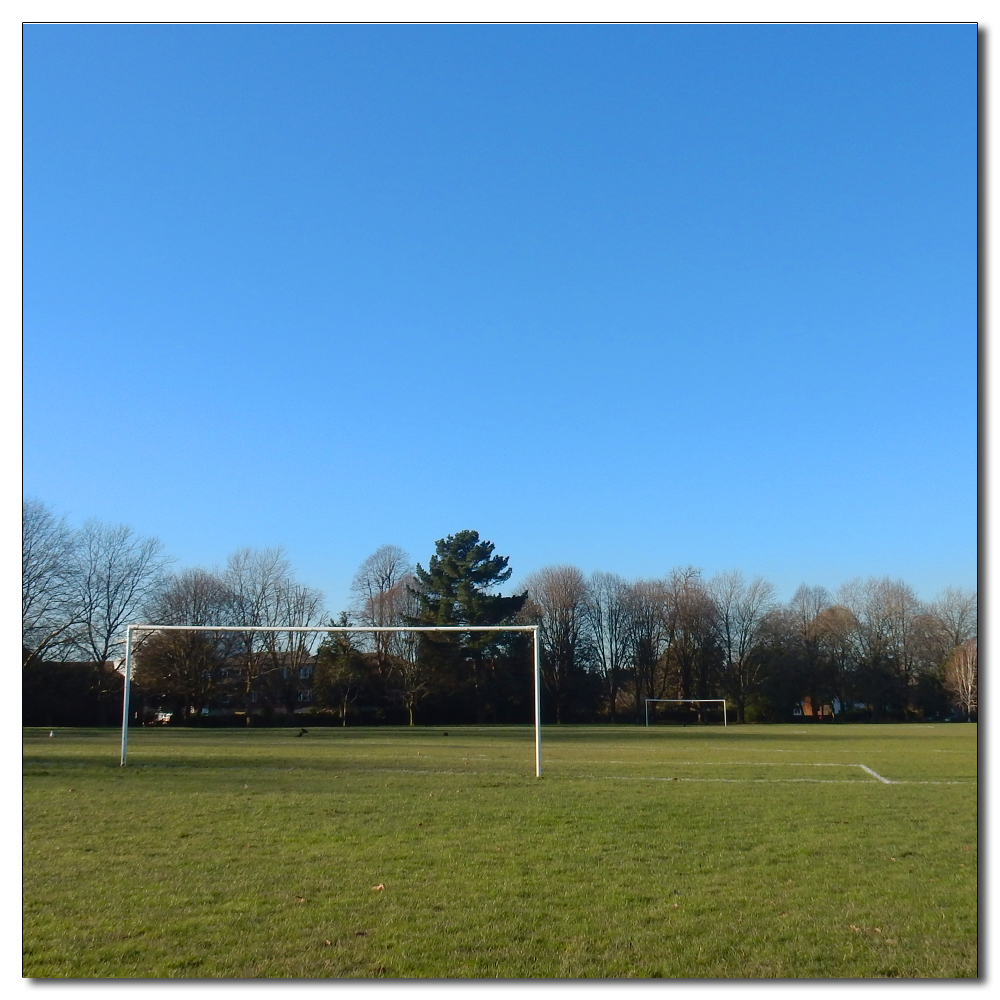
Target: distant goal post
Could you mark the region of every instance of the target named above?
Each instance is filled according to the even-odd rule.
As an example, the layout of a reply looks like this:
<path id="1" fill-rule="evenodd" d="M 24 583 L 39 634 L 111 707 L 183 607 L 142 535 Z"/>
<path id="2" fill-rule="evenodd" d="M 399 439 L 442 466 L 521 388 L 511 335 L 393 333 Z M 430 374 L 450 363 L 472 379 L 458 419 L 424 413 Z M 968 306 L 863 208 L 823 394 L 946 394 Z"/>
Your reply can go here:
<path id="1" fill-rule="evenodd" d="M 120 767 L 126 766 L 130 689 L 131 685 L 133 634 L 140 632 L 197 631 L 204 632 L 326 633 L 441 632 L 531 632 L 533 637 L 534 695 L 535 766 L 536 777 L 541 777 L 541 735 L 540 712 L 541 680 L 541 652 L 538 625 L 455 626 L 226 626 L 164 625 L 143 624 L 126 626 Z"/>
<path id="2" fill-rule="evenodd" d="M 724 727 L 727 727 L 727 718 L 726 703 L 725 699 L 647 699 L 645 701 L 645 721 L 647 728 L 650 723 L 650 718 L 649 707 L 651 703 L 680 704 L 709 704 L 713 703 L 722 705 Z"/>

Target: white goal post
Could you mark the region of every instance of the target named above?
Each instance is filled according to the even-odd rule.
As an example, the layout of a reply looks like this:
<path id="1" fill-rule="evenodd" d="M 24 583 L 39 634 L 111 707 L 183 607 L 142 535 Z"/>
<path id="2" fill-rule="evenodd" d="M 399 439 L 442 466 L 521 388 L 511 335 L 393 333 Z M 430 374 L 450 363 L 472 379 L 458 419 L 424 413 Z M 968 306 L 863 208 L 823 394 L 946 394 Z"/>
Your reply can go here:
<path id="1" fill-rule="evenodd" d="M 647 698 L 645 701 L 645 708 L 646 726 L 649 727 L 649 707 L 650 703 L 673 703 L 677 704 L 684 703 L 721 703 L 723 707 L 724 724 L 727 728 L 726 699 L 651 699 Z"/>
<path id="2" fill-rule="evenodd" d="M 133 633 L 142 632 L 187 631 L 220 632 L 306 632 L 319 633 L 354 632 L 531 632 L 533 636 L 535 757 L 535 777 L 541 777 L 541 736 L 540 713 L 541 678 L 541 654 L 538 625 L 475 626 L 252 626 L 197 626 L 175 625 L 128 625 L 126 631 L 126 645 L 124 669 L 122 729 L 120 766 L 126 766 Z"/>

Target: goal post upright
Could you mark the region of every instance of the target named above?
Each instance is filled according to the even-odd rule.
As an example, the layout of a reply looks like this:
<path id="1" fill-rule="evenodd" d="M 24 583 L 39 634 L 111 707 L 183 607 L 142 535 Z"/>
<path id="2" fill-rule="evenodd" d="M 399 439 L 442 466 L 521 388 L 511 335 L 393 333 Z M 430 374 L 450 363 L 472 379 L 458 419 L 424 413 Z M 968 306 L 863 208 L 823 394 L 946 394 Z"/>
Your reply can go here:
<path id="1" fill-rule="evenodd" d="M 717 699 L 706 698 L 702 699 L 657 699 L 647 698 L 645 701 L 645 725 L 649 728 L 649 705 L 651 702 L 656 703 L 665 703 L 674 704 L 689 703 L 702 704 L 721 703 L 723 708 L 724 723 L 724 727 L 728 728 L 727 715 L 727 707 L 725 698 Z"/>
<path id="2" fill-rule="evenodd" d="M 120 766 L 126 766 L 128 724 L 133 632 L 191 631 L 224 632 L 297 632 L 304 633 L 363 632 L 531 632 L 533 639 L 535 756 L 535 777 L 541 777 L 541 651 L 538 625 L 462 626 L 196 626 L 176 625 L 136 625 L 126 626 L 123 697 L 121 756 Z"/>
<path id="3" fill-rule="evenodd" d="M 121 743 L 121 759 L 120 766 L 124 767 L 126 763 L 130 688 L 131 666 L 132 627 L 128 626 L 126 633 L 126 643 L 124 669 L 123 684 L 122 738 Z"/>
<path id="4" fill-rule="evenodd" d="M 541 776 L 541 738 L 540 715 L 541 679 L 541 656 L 538 626 L 533 626 L 533 651 L 534 685 L 535 738 L 535 754 L 536 778 Z"/>

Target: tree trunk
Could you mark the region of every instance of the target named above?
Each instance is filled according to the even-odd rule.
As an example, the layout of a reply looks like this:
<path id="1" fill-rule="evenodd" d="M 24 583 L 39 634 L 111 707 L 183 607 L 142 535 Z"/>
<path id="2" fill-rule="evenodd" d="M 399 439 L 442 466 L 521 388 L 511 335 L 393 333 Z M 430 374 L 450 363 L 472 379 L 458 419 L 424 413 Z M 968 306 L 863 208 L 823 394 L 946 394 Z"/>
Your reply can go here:
<path id="1" fill-rule="evenodd" d="M 103 674 L 103 661 L 96 667 L 96 691 L 98 714 L 98 722 L 99 726 L 104 727 L 107 723 L 106 718 L 107 716 L 104 695 Z"/>

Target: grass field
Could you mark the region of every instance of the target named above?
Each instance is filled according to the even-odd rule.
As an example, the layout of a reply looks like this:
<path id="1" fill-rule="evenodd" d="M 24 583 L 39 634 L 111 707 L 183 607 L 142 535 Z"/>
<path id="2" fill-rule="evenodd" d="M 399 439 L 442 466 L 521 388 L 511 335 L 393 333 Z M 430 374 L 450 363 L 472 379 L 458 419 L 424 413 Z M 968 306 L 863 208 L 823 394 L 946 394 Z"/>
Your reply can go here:
<path id="1" fill-rule="evenodd" d="M 33 977 L 975 977 L 977 973 L 977 809 L 975 725 L 923 726 L 550 727 L 543 734 L 544 777 L 533 777 L 533 733 L 528 727 L 317 729 L 298 739 L 294 730 L 141 730 L 130 734 L 128 768 L 118 768 L 118 732 L 92 730 L 24 731 L 24 976 Z"/>

